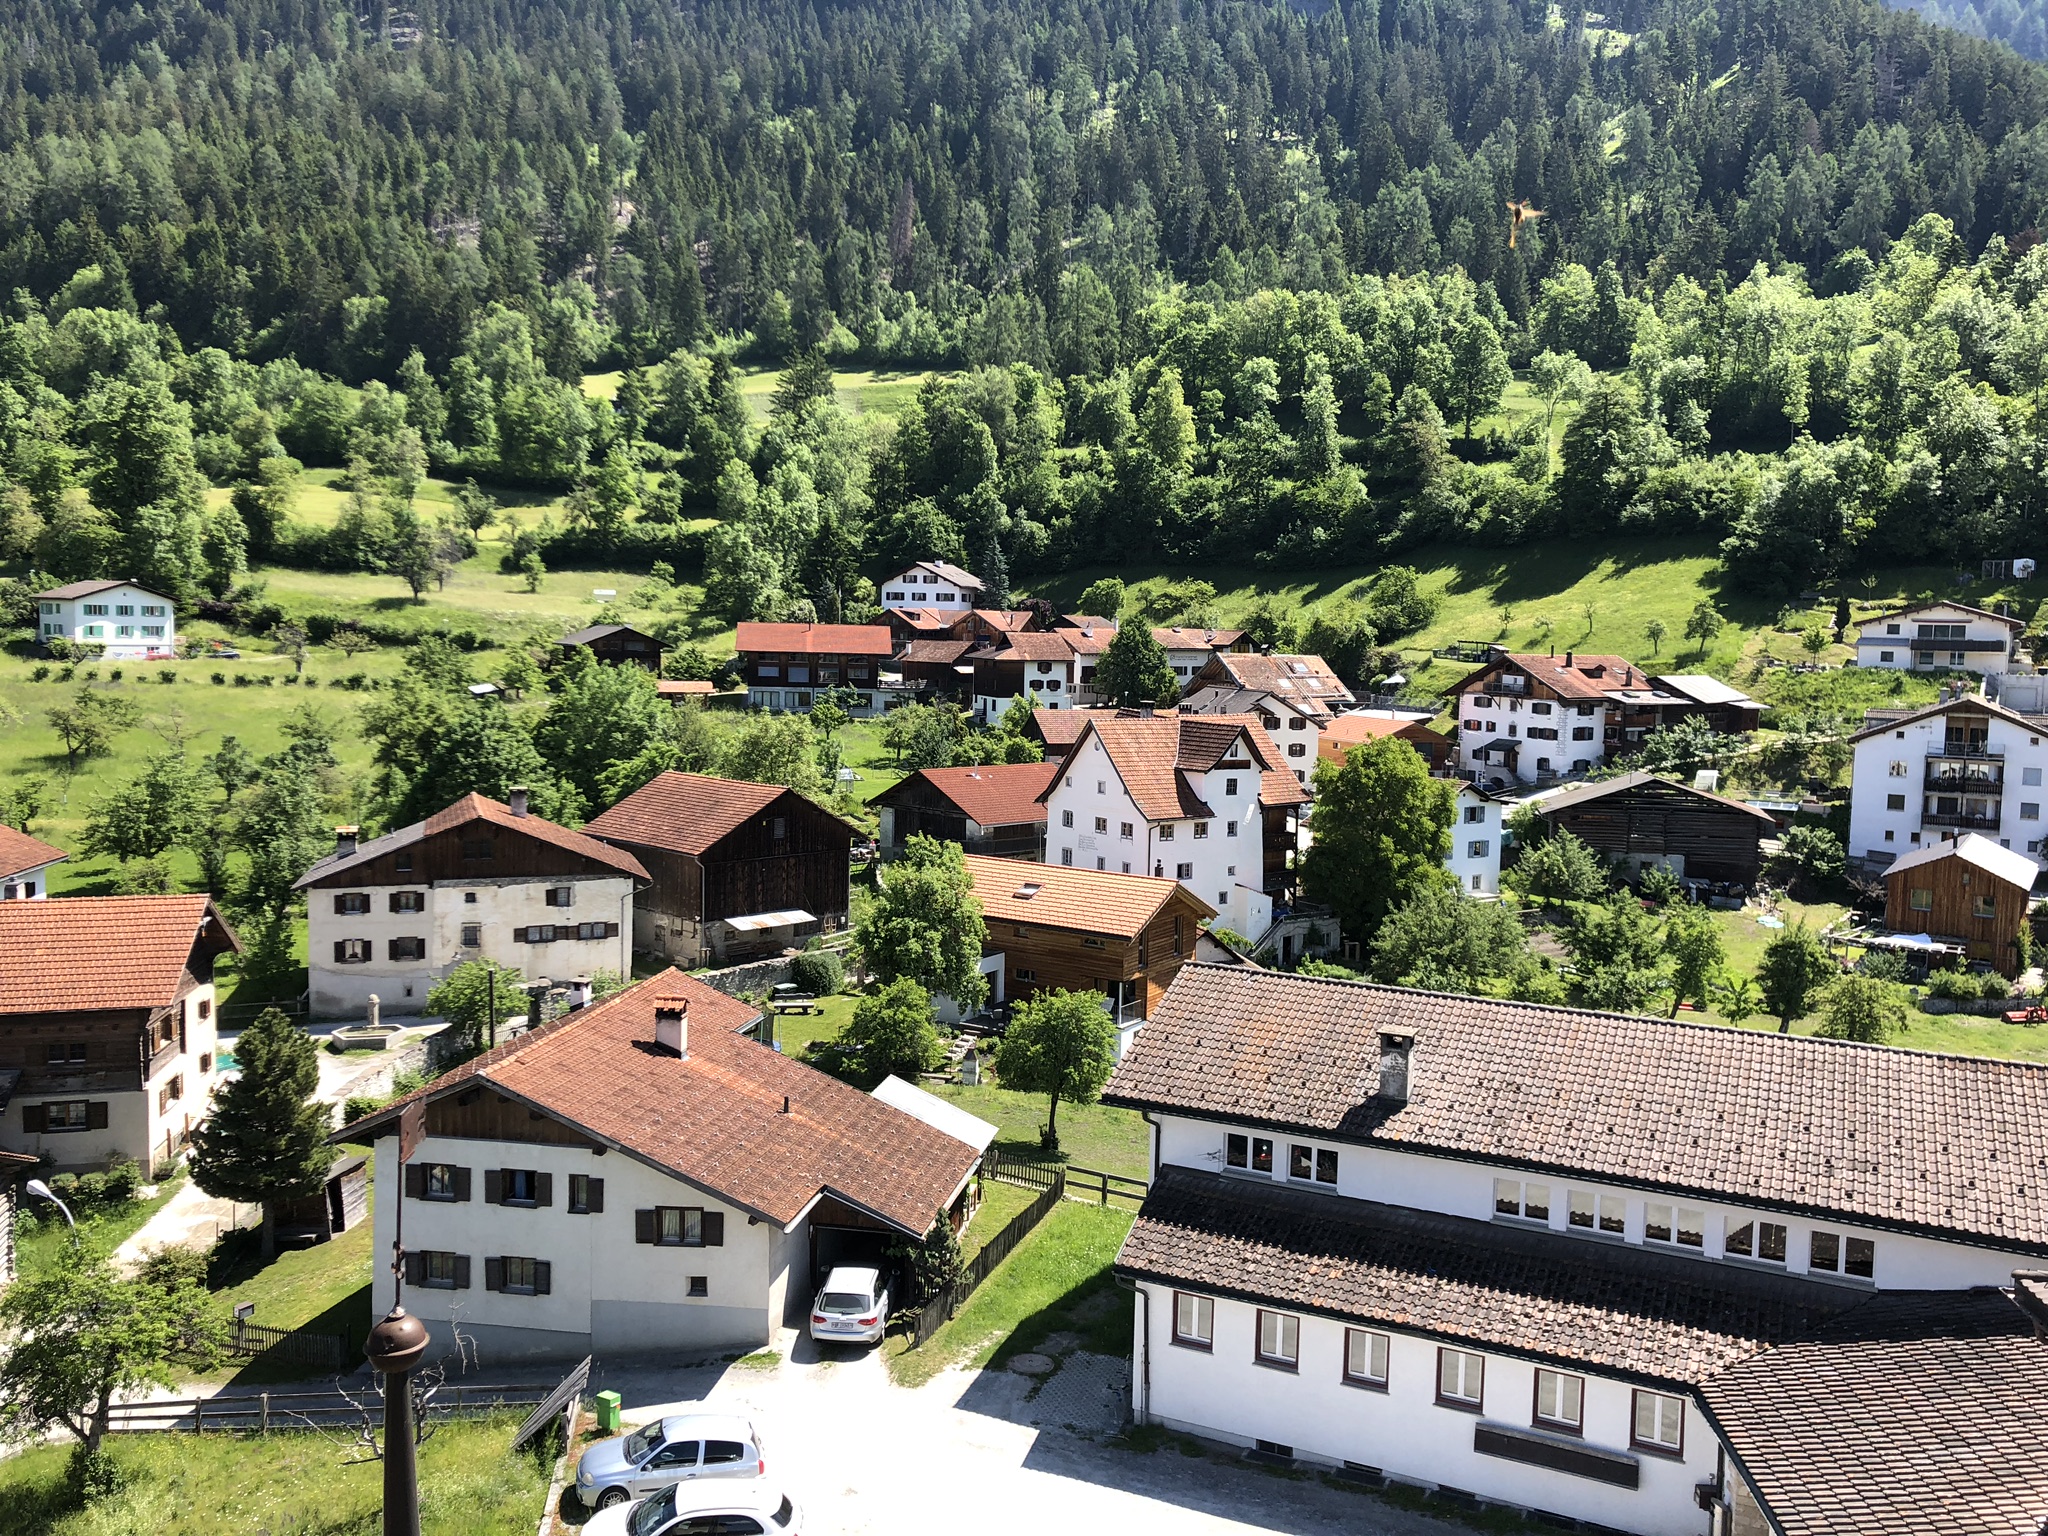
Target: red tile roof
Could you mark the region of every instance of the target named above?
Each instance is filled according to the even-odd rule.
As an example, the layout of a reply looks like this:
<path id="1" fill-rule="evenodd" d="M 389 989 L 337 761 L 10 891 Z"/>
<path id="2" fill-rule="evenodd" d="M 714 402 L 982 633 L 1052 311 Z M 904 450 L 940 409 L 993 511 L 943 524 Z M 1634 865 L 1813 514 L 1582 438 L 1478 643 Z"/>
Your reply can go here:
<path id="1" fill-rule="evenodd" d="M 963 616 L 960 612 L 923 608 L 891 607 L 886 610 L 889 617 L 913 629 L 946 633 L 963 620 Z"/>
<path id="2" fill-rule="evenodd" d="M 0 902 L 0 1015 L 162 1008 L 174 1001 L 195 945 L 205 939 L 219 952 L 240 951 L 240 944 L 206 894 L 59 898 Z"/>
<path id="3" fill-rule="evenodd" d="M 1312 713 L 1332 712 L 1333 705 L 1348 704 L 1354 697 L 1322 657 L 1311 654 L 1271 654 L 1224 652 L 1214 657 L 1205 667 L 1218 667 L 1241 687 L 1279 696 Z"/>
<path id="4" fill-rule="evenodd" d="M 68 858 L 65 851 L 11 827 L 0 825 L 0 876 L 11 876 Z"/>
<path id="5" fill-rule="evenodd" d="M 374 861 L 389 852 L 468 825 L 479 822 L 552 846 L 572 855 L 600 863 L 638 879 L 649 879 L 648 872 L 636 857 L 583 832 L 566 828 L 536 815 L 515 815 L 506 804 L 473 792 L 426 819 L 363 842 L 349 855 L 330 854 L 315 863 L 295 883 L 295 890 L 314 886 Z"/>
<path id="6" fill-rule="evenodd" d="M 989 641 L 985 648 L 974 653 L 978 659 L 1040 661 L 1070 663 L 1084 645 L 1077 631 L 1010 632 Z"/>
<path id="7" fill-rule="evenodd" d="M 1249 740 L 1252 760 L 1261 773 L 1261 804 L 1270 806 L 1307 803 L 1311 794 L 1284 765 L 1285 759 L 1254 715 L 1196 715 L 1093 712 L 1088 726 L 1102 743 L 1122 783 L 1139 810 L 1151 822 L 1210 816 L 1211 812 L 1187 774 L 1208 772 L 1240 739 Z"/>
<path id="8" fill-rule="evenodd" d="M 678 680 L 660 679 L 656 684 L 658 697 L 707 697 L 717 692 L 715 684 L 708 680 Z"/>
<path id="9" fill-rule="evenodd" d="M 979 1157 L 974 1149 L 865 1093 L 739 1034 L 759 1012 L 672 968 L 608 1000 L 485 1053 L 349 1129 L 350 1138 L 395 1129 L 396 1112 L 411 1099 L 438 1099 L 474 1078 L 786 1228 L 824 1193 L 872 1213 L 901 1230 L 921 1236 L 958 1190 Z M 654 1002 L 674 996 L 689 1002 L 688 1056 L 680 1059 L 655 1044 Z"/>
<path id="10" fill-rule="evenodd" d="M 1456 689 L 1460 693 L 1474 691 L 1482 680 L 1511 665 L 1565 700 L 1598 701 L 1616 693 L 1654 691 L 1655 685 L 1649 675 L 1621 656 L 1567 652 L 1563 657 L 1534 653 L 1507 653 L 1467 677 Z"/>
<path id="11" fill-rule="evenodd" d="M 1036 620 L 1036 614 L 1027 610 L 997 610 L 976 608 L 973 616 L 990 629 L 1012 633 L 1029 631 Z"/>
<path id="12" fill-rule="evenodd" d="M 907 663 L 954 665 L 976 647 L 974 641 L 958 639 L 918 639 L 908 642 L 898 660 Z"/>
<path id="13" fill-rule="evenodd" d="M 821 655 L 864 655 L 886 657 L 893 653 L 894 641 L 886 625 L 815 624 L 744 621 L 737 626 L 736 651 L 741 654 L 762 653 Z"/>
<path id="14" fill-rule="evenodd" d="M 1146 875 L 1116 873 L 967 854 L 966 861 L 991 934 L 990 945 L 1001 947 L 1000 924 L 1030 924 L 1126 940 L 1135 939 L 1177 892 L 1198 912 L 1198 921 L 1214 916 L 1216 910 L 1192 895 L 1175 880 Z"/>
<path id="15" fill-rule="evenodd" d="M 1168 650 L 1226 650 L 1243 638 L 1244 630 L 1208 629 L 1198 626 L 1154 627 L 1151 632 L 1156 642 Z"/>
<path id="16" fill-rule="evenodd" d="M 699 855 L 786 796 L 830 816 L 798 792 L 780 786 L 672 771 L 662 773 L 586 825 L 591 836 L 614 842 Z"/>
<path id="17" fill-rule="evenodd" d="M 984 827 L 1046 822 L 1047 811 L 1039 798 L 1058 774 L 1058 763 L 1031 763 L 918 770 L 876 797 L 876 804 L 891 803 L 907 786 L 921 780 L 956 806 L 968 819 Z"/>

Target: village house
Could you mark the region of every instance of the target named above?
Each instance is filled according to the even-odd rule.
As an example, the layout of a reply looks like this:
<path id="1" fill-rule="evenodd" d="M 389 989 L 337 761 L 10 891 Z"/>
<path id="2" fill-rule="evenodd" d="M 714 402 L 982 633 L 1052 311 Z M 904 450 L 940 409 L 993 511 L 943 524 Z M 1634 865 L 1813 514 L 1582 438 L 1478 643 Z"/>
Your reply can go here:
<path id="1" fill-rule="evenodd" d="M 1185 693 L 1206 686 L 1230 686 L 1295 702 L 1312 718 L 1322 722 L 1354 705 L 1356 697 L 1321 656 L 1307 654 L 1260 653 L 1247 649 L 1222 651 L 1214 655 L 1189 678 Z"/>
<path id="2" fill-rule="evenodd" d="M 1966 832 L 1951 840 L 1931 843 L 1901 857 L 1884 871 L 1886 927 L 1893 933 L 1923 934 L 1961 947 L 1970 960 L 1986 962 L 2010 979 L 2023 971 L 2018 933 L 2028 919 L 2031 887 L 2039 871 L 2034 860 L 1976 833 Z"/>
<path id="3" fill-rule="evenodd" d="M 56 640 L 101 648 L 100 653 L 110 660 L 169 659 L 177 654 L 176 610 L 170 598 L 127 580 L 80 580 L 35 594 L 37 609 L 37 638 L 46 648 Z"/>
<path id="4" fill-rule="evenodd" d="M 888 608 L 884 612 L 884 619 L 896 644 L 900 647 L 916 642 L 959 640 L 972 645 L 969 629 L 972 611 L 951 610 Z"/>
<path id="5" fill-rule="evenodd" d="M 654 637 L 623 623 L 607 623 L 586 627 L 564 636 L 557 644 L 565 656 L 580 650 L 607 664 L 635 664 L 654 672 L 659 672 L 665 646 Z"/>
<path id="6" fill-rule="evenodd" d="M 1878 616 L 1860 625 L 1854 642 L 1858 667 L 1921 671 L 1966 671 L 1982 675 L 2003 674 L 2018 664 L 2018 641 L 2026 626 L 2022 620 L 1960 603 L 1944 602 L 1914 606 Z"/>
<path id="7" fill-rule="evenodd" d="M 1623 862 L 1632 877 L 1655 865 L 1683 878 L 1753 886 L 1762 868 L 1764 840 L 1776 838 L 1779 826 L 1769 814 L 1742 802 L 1645 772 L 1633 772 L 1609 779 L 1570 786 L 1532 801 L 1533 808 L 1550 828 L 1570 832 L 1607 860 Z"/>
<path id="8" fill-rule="evenodd" d="M 1169 662 L 1184 692 L 1196 675 L 1215 657 L 1228 653 L 1251 653 L 1256 649 L 1251 637 L 1246 631 L 1197 626 L 1153 627 L 1151 632 L 1155 641 L 1167 652 Z"/>
<path id="9" fill-rule="evenodd" d="M 1319 754 L 1324 758 L 1341 762 L 1351 746 L 1377 739 L 1392 738 L 1406 742 L 1423 757 L 1433 776 L 1447 776 L 1455 770 L 1456 746 L 1449 736 L 1416 720 L 1388 715 L 1354 713 L 1338 715 L 1324 724 L 1319 743 Z"/>
<path id="10" fill-rule="evenodd" d="M 1149 1017 L 1182 965 L 1195 957 L 1197 940 L 1215 910 L 1174 879 L 968 855 L 967 864 L 986 923 L 985 953 L 994 959 L 995 1001 L 1023 1001 L 1044 990 L 1092 990 L 1103 994 L 1119 1027 Z"/>
<path id="11" fill-rule="evenodd" d="M 1958 692 L 1931 706 L 1866 710 L 1864 729 L 1853 736 L 1848 854 L 1856 869 L 1881 872 L 1894 859 L 1963 832 L 1975 832 L 2041 863 L 2044 803 L 2048 802 L 2048 715 L 2021 714 L 1979 696 Z"/>
<path id="12" fill-rule="evenodd" d="M 1183 697 L 1178 707 L 1183 713 L 1201 715 L 1255 715 L 1276 742 L 1289 749 L 1299 746 L 1299 751 L 1289 750 L 1290 764 L 1298 779 L 1306 782 L 1314 770 L 1320 729 L 1331 719 L 1309 701 L 1223 684 L 1199 684 Z"/>
<path id="13" fill-rule="evenodd" d="M 1463 893 L 1476 897 L 1498 897 L 1502 858 L 1508 835 L 1504 816 L 1513 802 L 1467 780 L 1457 784 L 1450 850 L 1443 862 Z"/>
<path id="14" fill-rule="evenodd" d="M 899 854 L 911 836 L 922 834 L 963 846 L 970 853 L 1010 859 L 1043 860 L 1047 811 L 1039 798 L 1057 772 L 1057 764 L 1041 762 L 916 770 L 877 795 L 870 804 L 879 818 L 878 846 L 884 860 Z"/>
<path id="15" fill-rule="evenodd" d="M 635 890 L 649 875 L 633 854 L 530 813 L 525 789 L 512 789 L 507 804 L 473 793 L 424 820 L 363 841 L 352 826 L 338 829 L 335 851 L 313 864 L 295 884 L 308 903 L 309 1007 L 316 1017 L 360 1015 L 374 994 L 388 1013 L 418 1014 L 434 984 L 463 962 L 486 961 L 555 979 L 606 970 L 630 976 Z"/>
<path id="16" fill-rule="evenodd" d="M 51 868 L 68 857 L 65 851 L 11 827 L 0 825 L 0 900 L 37 899 L 47 896 L 47 875 Z"/>
<path id="17" fill-rule="evenodd" d="M 809 711 L 818 689 L 846 690 L 841 699 L 850 716 L 865 717 L 881 714 L 888 705 L 882 693 L 882 666 L 896 648 L 887 625 L 808 624 L 743 621 L 737 626 L 736 651 L 747 690 L 747 707 L 775 711 Z"/>
<path id="18" fill-rule="evenodd" d="M 1079 631 L 1010 632 L 970 652 L 963 661 L 973 668 L 972 696 L 975 719 L 988 725 L 999 721 L 1014 702 L 1023 699 L 1029 708 L 1070 709 L 1081 703 L 1085 656 L 1085 680 L 1092 685 L 1094 664 L 1099 652 Z"/>
<path id="19" fill-rule="evenodd" d="M 1499 652 L 1463 680 L 1455 690 L 1460 772 L 1496 787 L 1512 783 L 1543 784 L 1588 772 L 1614 758 L 1633 754 L 1648 731 L 1701 711 L 1692 699 L 1660 687 L 1624 657 L 1566 652 L 1562 657 Z"/>
<path id="20" fill-rule="evenodd" d="M 584 831 L 647 870 L 650 883 L 637 900 L 632 947 L 693 967 L 775 954 L 812 936 L 843 931 L 848 919 L 850 852 L 856 828 L 801 794 L 787 788 L 672 771 L 658 776 L 587 824 Z"/>
<path id="21" fill-rule="evenodd" d="M 215 959 L 241 945 L 206 895 L 90 897 L 0 903 L 0 1150 L 47 1158 L 62 1168 L 88 1170 L 132 1158 L 150 1179 L 184 1149 L 193 1126 L 204 1119 L 216 1081 Z"/>
<path id="22" fill-rule="evenodd" d="M 1091 719 L 1124 717 L 1143 718 L 1151 711 L 1131 711 L 1089 706 L 1076 709 L 1055 709 L 1035 707 L 1025 725 L 1025 737 L 1040 744 L 1046 761 L 1060 761 L 1071 750 Z"/>
<path id="23" fill-rule="evenodd" d="M 941 1219 L 960 1225 L 969 1213 L 980 1154 L 959 1139 L 751 1039 L 760 1011 L 672 970 L 497 1047 L 348 1129 L 349 1140 L 375 1142 L 375 1253 L 403 1248 L 402 1304 L 427 1323 L 439 1348 L 449 1348 L 456 1320 L 487 1368 L 518 1359 L 575 1359 L 594 1352 L 743 1353 L 775 1343 L 779 1327 L 803 1325 L 816 1285 L 835 1264 L 888 1264 L 889 1245 L 922 1238 Z M 381 1261 L 371 1266 L 371 1314 L 383 1315 L 401 1294 Z M 418 1145 L 401 1151 L 409 1115 L 418 1115 Z"/>
<path id="24" fill-rule="evenodd" d="M 969 655 L 977 648 L 974 641 L 963 639 L 914 639 L 904 645 L 895 660 L 905 693 L 926 699 L 944 699 L 963 701 L 970 697 L 975 670 Z"/>
<path id="25" fill-rule="evenodd" d="M 878 584 L 879 601 L 884 608 L 924 609 L 964 615 L 977 606 L 984 588 L 980 580 L 962 568 L 944 561 L 931 560 L 915 563 Z"/>
<path id="26" fill-rule="evenodd" d="M 1255 941 L 1272 926 L 1274 901 L 1293 892 L 1301 815 L 1311 796 L 1256 717 L 1121 713 L 1092 715 L 1043 796 L 1048 812 L 1048 861 L 1066 866 L 1174 878 L 1219 912 L 1224 926 Z"/>
<path id="27" fill-rule="evenodd" d="M 1696 707 L 1689 713 L 1704 720 L 1715 733 L 1730 735 L 1748 734 L 1759 729 L 1763 705 L 1737 688 L 1705 674 L 1663 674 L 1654 679 L 1659 689 L 1691 702 Z"/>
<path id="28" fill-rule="evenodd" d="M 1426 1487 L 1637 1536 L 1817 1536 L 1852 1531 L 2032 1531 L 2048 1508 L 2047 1206 L 2037 1186 L 2048 1157 L 2048 1068 L 1233 968 L 1186 966 L 1112 1077 L 1102 1100 L 1153 1122 L 1153 1181 L 1115 1269 L 1137 1292 L 1131 1398 L 1136 1421 L 1255 1449 L 1282 1465 Z"/>

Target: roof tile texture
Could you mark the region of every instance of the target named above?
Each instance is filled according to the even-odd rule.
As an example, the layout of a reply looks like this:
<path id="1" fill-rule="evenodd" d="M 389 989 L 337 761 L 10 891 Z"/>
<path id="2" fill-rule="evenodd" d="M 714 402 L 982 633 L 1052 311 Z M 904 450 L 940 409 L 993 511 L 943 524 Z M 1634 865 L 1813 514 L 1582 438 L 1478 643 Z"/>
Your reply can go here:
<path id="1" fill-rule="evenodd" d="M 544 843 L 578 857 L 598 862 L 642 880 L 649 874 L 637 858 L 586 833 L 566 828 L 534 814 L 515 815 L 506 804 L 472 792 L 427 819 L 359 843 L 355 852 L 345 857 L 332 853 L 315 862 L 295 884 L 301 889 L 371 862 L 389 852 L 474 823 L 481 823 Z"/>
<path id="2" fill-rule="evenodd" d="M 1175 880 L 1145 875 L 1131 875 L 973 855 L 967 855 L 967 865 L 990 930 L 990 944 L 1000 949 L 1003 924 L 1031 924 L 1134 940 L 1178 890 L 1206 917 L 1214 910 L 1184 891 Z"/>
<path id="3" fill-rule="evenodd" d="M 65 851 L 11 827 L 0 825 L 0 876 L 9 876 L 68 858 Z"/>
<path id="4" fill-rule="evenodd" d="M 76 897 L 0 902 L 0 1015 L 159 1008 L 174 1002 L 195 942 L 206 922 L 222 923 L 208 895 Z M 233 938 L 221 923 L 228 948 Z"/>
<path id="5" fill-rule="evenodd" d="M 784 787 L 670 771 L 664 772 L 587 824 L 587 830 L 595 837 L 698 856 L 785 796 L 802 797 Z"/>
<path id="6" fill-rule="evenodd" d="M 1148 821 L 1163 821 L 1208 816 L 1212 813 L 1187 775 L 1206 772 L 1220 764 L 1239 743 L 1249 741 L 1249 760 L 1261 775 L 1261 803 L 1268 806 L 1306 803 L 1310 795 L 1284 765 L 1285 759 L 1254 715 L 1095 714 L 1090 722 L 1131 798 Z"/>
<path id="7" fill-rule="evenodd" d="M 972 821 L 984 827 L 1046 822 L 1047 812 L 1039 798 L 1057 775 L 1058 764 L 1042 762 L 975 767 L 923 769 L 905 778 L 901 785 L 920 778 L 960 809 Z M 887 792 L 893 800 L 897 786 Z"/>
<path id="8" fill-rule="evenodd" d="M 740 654 L 765 652 L 799 654 L 889 656 L 894 649 L 892 635 L 886 625 L 840 625 L 743 621 L 737 626 L 736 651 Z"/>

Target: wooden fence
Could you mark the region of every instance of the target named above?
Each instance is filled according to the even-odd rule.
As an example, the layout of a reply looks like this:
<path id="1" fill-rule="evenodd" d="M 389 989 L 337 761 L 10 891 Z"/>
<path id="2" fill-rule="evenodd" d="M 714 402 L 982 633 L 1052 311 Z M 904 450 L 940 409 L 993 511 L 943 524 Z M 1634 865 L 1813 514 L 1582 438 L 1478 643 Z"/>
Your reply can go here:
<path id="1" fill-rule="evenodd" d="M 1036 1199 L 1005 1226 L 966 1266 L 961 1278 L 898 1323 L 899 1328 L 909 1336 L 912 1348 L 924 1344 L 957 1310 L 959 1306 L 1065 1196 L 1064 1171 L 1054 1166 L 1048 1183 L 1031 1185 L 1042 1190 Z M 990 1168 L 991 1177 L 1005 1177 Z"/>
<path id="2" fill-rule="evenodd" d="M 355 1402 L 339 1391 L 267 1392 L 197 1399 L 145 1401 L 114 1406 L 109 1428 L 121 1432 L 269 1432 L 273 1430 L 334 1430 L 351 1428 L 361 1422 L 364 1406 L 381 1424 L 381 1405 L 373 1386 L 364 1386 Z M 475 1416 L 510 1409 L 531 1409 L 545 1401 L 553 1390 L 545 1383 L 509 1385 L 445 1384 L 435 1391 L 426 1406 L 427 1417 Z"/>
<path id="3" fill-rule="evenodd" d="M 308 1366 L 320 1371 L 343 1371 L 352 1363 L 348 1359 L 350 1339 L 346 1336 L 267 1327 L 242 1319 L 235 1319 L 227 1346 L 230 1354 L 240 1357 L 259 1357 Z"/>
<path id="4" fill-rule="evenodd" d="M 1064 1182 L 1066 1198 L 1106 1205 L 1113 1200 L 1124 1200 L 1134 1207 L 1142 1203 L 1149 1186 L 1146 1180 L 1079 1166 L 1044 1163 L 1012 1157 L 991 1150 L 984 1162 L 984 1171 L 988 1177 L 1040 1190 L 1050 1188 L 1056 1179 Z"/>

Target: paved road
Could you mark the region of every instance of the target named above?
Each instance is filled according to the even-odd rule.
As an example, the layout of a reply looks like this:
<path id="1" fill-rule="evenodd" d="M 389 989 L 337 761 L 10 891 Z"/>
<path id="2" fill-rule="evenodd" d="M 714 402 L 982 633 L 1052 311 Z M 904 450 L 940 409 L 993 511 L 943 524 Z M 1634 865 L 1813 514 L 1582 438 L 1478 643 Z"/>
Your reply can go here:
<path id="1" fill-rule="evenodd" d="M 786 1362 L 770 1370 L 633 1368 L 607 1363 L 592 1385 L 622 1392 L 627 1427 L 698 1401 L 749 1411 L 764 1439 L 770 1472 L 807 1509 L 807 1529 L 821 1536 L 1046 1536 L 1047 1532 L 1228 1536 L 1273 1532 L 1297 1536 L 1446 1536 L 1466 1529 L 1402 1510 L 1365 1493 L 1331 1487 L 1315 1476 L 1277 1476 L 1215 1448 L 1197 1459 L 1170 1445 L 1146 1454 L 1110 1442 L 1122 1418 L 1127 1364 L 1099 1356 L 1071 1353 L 1042 1385 L 1008 1371 L 950 1370 L 918 1390 L 893 1387 L 875 1354 L 833 1350 L 826 1360 L 810 1342 L 785 1336 Z"/>

